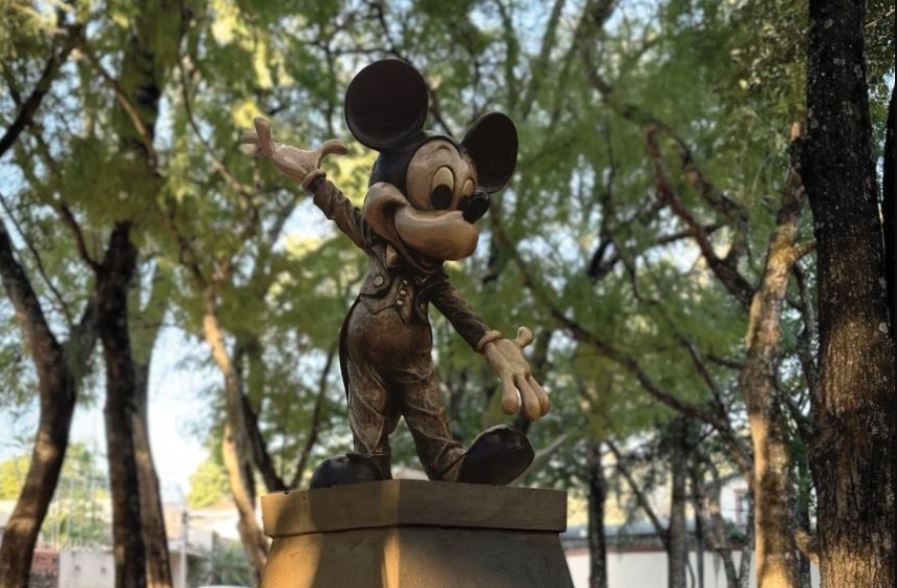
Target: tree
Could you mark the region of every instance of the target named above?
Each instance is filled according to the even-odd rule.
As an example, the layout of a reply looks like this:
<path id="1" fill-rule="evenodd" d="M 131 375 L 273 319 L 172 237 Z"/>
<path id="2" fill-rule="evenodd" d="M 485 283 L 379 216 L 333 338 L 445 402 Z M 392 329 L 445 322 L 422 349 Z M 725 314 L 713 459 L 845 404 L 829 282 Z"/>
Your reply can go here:
<path id="1" fill-rule="evenodd" d="M 895 355 L 892 318 L 888 316 L 887 275 L 878 200 L 867 77 L 868 67 L 864 43 L 868 14 L 865 3 L 811 0 L 807 71 L 808 134 L 803 156 L 803 174 L 814 217 L 814 231 L 817 241 L 820 350 L 820 380 L 814 419 L 817 435 L 811 447 L 811 463 L 818 495 L 819 558 L 824 587 L 894 586 L 897 561 L 895 534 L 895 485 L 897 481 L 895 381 Z"/>
<path id="2" fill-rule="evenodd" d="M 16 249 L 4 223 L 0 223 L 0 275 L 5 290 L 15 310 L 17 321 L 37 372 L 40 404 L 40 417 L 30 465 L 13 512 L 9 519 L 0 550 L 0 586 L 25 586 L 28 581 L 34 546 L 58 481 L 68 443 L 69 428 L 76 401 L 77 389 L 96 341 L 95 316 L 96 308 L 92 300 L 85 303 L 80 318 L 76 323 L 67 312 L 69 332 L 68 339 L 60 343 L 49 324 L 42 304 L 27 271 L 16 255 Z M 32 91 L 24 99 L 19 87 L 9 87 L 18 113 L 0 139 L 0 158 L 15 144 L 21 133 L 30 123 L 76 42 L 83 32 L 79 23 L 65 23 L 64 15 L 59 13 L 58 22 L 65 32 L 62 40 L 49 46 L 50 54 Z M 29 242 L 39 271 L 46 281 L 40 256 Z M 41 33 L 28 27 L 29 34 Z M 58 293 L 49 282 L 49 289 Z M 63 308 L 67 304 L 59 298 Z"/>
<path id="3" fill-rule="evenodd" d="M 187 497 L 187 504 L 192 508 L 204 508 L 215 504 L 227 497 L 228 489 L 227 476 L 220 462 L 210 457 L 199 464 L 190 478 L 190 491 Z"/>
<path id="4" fill-rule="evenodd" d="M 99 335 L 102 343 L 106 368 L 106 430 L 113 508 L 113 531 L 117 586 L 145 586 L 148 578 L 151 585 L 171 585 L 166 533 L 151 463 L 145 457 L 138 466 L 138 447 L 148 448 L 145 426 L 141 426 L 140 385 L 132 349 L 128 300 L 138 261 L 138 249 L 133 240 L 132 231 L 136 218 L 133 209 L 114 212 L 108 244 L 101 262 L 86 257 L 85 262 L 96 274 Z M 185 8 L 181 2 L 146 3 L 134 11 L 123 39 L 125 46 L 118 78 L 114 80 L 93 52 L 93 38 L 81 45 L 96 71 L 112 89 L 116 98 L 116 107 L 112 112 L 113 132 L 122 154 L 129 162 L 136 181 L 125 194 L 145 206 L 155 198 L 161 187 L 155 141 L 160 98 L 180 39 Z M 140 493 L 155 490 L 155 505 L 142 497 Z M 146 527 L 142 510 L 151 515 L 152 527 Z M 146 490 L 141 489 L 141 469 Z"/>

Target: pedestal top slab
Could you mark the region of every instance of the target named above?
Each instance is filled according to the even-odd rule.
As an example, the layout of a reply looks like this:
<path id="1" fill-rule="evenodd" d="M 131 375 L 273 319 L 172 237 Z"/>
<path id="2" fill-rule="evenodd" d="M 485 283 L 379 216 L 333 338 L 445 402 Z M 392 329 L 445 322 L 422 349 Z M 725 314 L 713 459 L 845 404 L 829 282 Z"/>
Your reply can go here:
<path id="1" fill-rule="evenodd" d="M 330 488 L 272 494 L 262 497 L 264 531 L 269 537 L 276 537 L 357 529 L 405 526 L 424 526 L 559 532 L 566 529 L 566 493 L 562 491 L 415 480 L 386 480 L 388 481 L 355 484 Z"/>

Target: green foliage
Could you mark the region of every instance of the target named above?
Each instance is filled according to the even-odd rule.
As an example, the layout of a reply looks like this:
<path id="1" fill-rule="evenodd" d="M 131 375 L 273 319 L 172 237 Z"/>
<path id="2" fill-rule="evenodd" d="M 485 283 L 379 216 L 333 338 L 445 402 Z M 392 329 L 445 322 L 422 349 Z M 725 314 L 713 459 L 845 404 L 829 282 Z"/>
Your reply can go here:
<path id="1" fill-rule="evenodd" d="M 63 69 L 30 127 L 0 168 L 7 203 L 1 220 L 22 226 L 17 250 L 54 325 L 64 332 L 87 300 L 90 280 L 55 207 L 65 201 L 82 227 L 87 251 L 98 259 L 111 222 L 132 219 L 141 251 L 141 279 L 134 287 L 134 348 L 146 360 L 160 324 L 184 331 L 192 342 L 180 370 L 212 367 L 202 335 L 210 294 L 236 368 L 280 476 L 291 480 L 314 427 L 319 431 L 309 465 L 351 446 L 338 361 L 332 358 L 341 321 L 357 293 L 367 262 L 297 187 L 239 149 L 238 135 L 258 114 L 271 118 L 276 140 L 308 147 L 335 136 L 349 143 L 350 154 L 326 163 L 329 175 L 353 201 L 361 205 L 375 154 L 352 141 L 342 120 L 342 95 L 354 72 L 373 59 L 405 57 L 422 70 L 436 97 L 427 126 L 460 137 L 467 125 L 486 109 L 504 110 L 516 121 L 520 139 L 519 165 L 509 188 L 494 196 L 491 216 L 481 221 L 481 244 L 473 259 L 447 265 L 453 282 L 487 323 L 511 336 L 519 325 L 531 326 L 541 340 L 531 347 L 536 373 L 552 394 L 553 412 L 528 430 L 537 449 L 563 440 L 545 467 L 526 482 L 581 488 L 587 467 L 586 446 L 594 440 L 654 439 L 674 411 L 646 392 L 645 378 L 678 400 L 728 416 L 742 438 L 747 424 L 737 367 L 743 356 L 748 313 L 713 275 L 683 223 L 658 196 L 657 166 L 665 168 L 669 185 L 708 233 L 717 254 L 741 253 L 737 268 L 751 285 L 759 280 L 787 169 L 791 124 L 804 120 L 805 0 L 620 2 L 601 28 L 583 11 L 597 3 L 580 0 L 557 5 L 518 1 L 412 2 L 212 0 L 187 2 L 188 24 L 145 41 L 165 68 L 154 146 L 159 161 L 154 171 L 125 153 L 119 138 L 132 132 L 112 88 L 82 51 Z M 436 364 L 455 433 L 465 442 L 491 424 L 513 421 L 499 410 L 496 377 L 432 308 Z M 42 4 L 1 12 L 0 52 L 5 83 L 21 95 L 33 86 L 54 43 L 55 14 Z M 65 17 L 86 24 L 87 47 L 113 76 L 120 72 L 140 3 L 117 1 L 80 3 Z M 893 74 L 893 2 L 869 2 L 868 48 L 873 116 L 880 132 Z M 9 328 L 0 340 L 0 403 L 26 405 L 36 384 L 20 335 Z M 796 308 L 801 294 L 793 285 L 783 327 L 782 385 L 805 412 L 807 383 L 797 357 L 804 320 Z M 227 485 L 219 462 L 210 458 L 191 476 L 190 506 L 208 506 L 226 497 Z M 224 404 L 221 378 L 196 391 L 208 404 L 193 426 L 216 449 L 219 445 Z M 708 182 L 744 213 L 729 216 L 710 202 L 683 164 L 683 149 Z M 396 461 L 417 468 L 411 438 L 406 433 L 394 440 Z M 568 319 L 638 366 L 615 360 L 562 321 Z M 0 93 L 0 120 L 7 126 L 17 109 L 12 93 Z M 173 17 L 154 1 L 145 16 L 167 26 Z M 659 161 L 651 160 L 647 133 L 656 124 Z M 16 468 L 3 464 L 2 492 L 11 491 Z M 812 291 L 814 263 L 809 257 L 800 264 Z M 666 471 L 660 454 L 652 474 L 660 484 Z M 11 327 L 14 313 L 4 304 L 0 320 Z M 716 444 L 713 458 L 732 461 Z M 799 462 L 806 449 L 793 443 Z M 811 234 L 806 220 L 800 238 Z"/>
<path id="2" fill-rule="evenodd" d="M 15 457 L 0 463 L 0 499 L 5 500 L 12 500 L 17 499 L 22 488 L 30 461 L 30 457 L 26 455 Z"/>
<path id="3" fill-rule="evenodd" d="M 229 491 L 226 472 L 219 461 L 211 458 L 207 458 L 199 464 L 189 480 L 190 490 L 187 496 L 187 505 L 192 508 L 205 508 L 219 503 L 226 499 Z"/>
<path id="4" fill-rule="evenodd" d="M 109 498 L 106 471 L 97 465 L 97 456 L 82 443 L 74 443 L 69 445 L 54 498 L 41 530 L 43 542 L 59 546 L 81 547 L 102 544 L 108 540 L 109 515 L 103 504 Z M 23 454 L 0 463 L 0 500 L 16 500 L 22 489 L 30 462 L 30 454 Z"/>

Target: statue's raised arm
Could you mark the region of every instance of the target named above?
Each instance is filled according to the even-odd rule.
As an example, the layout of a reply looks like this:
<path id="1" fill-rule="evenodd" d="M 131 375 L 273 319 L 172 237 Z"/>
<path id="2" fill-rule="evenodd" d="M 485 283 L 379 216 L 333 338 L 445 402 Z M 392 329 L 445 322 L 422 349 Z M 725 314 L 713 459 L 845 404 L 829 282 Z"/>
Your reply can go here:
<path id="1" fill-rule="evenodd" d="M 314 487 L 391 478 L 389 436 L 403 416 L 411 430 L 421 462 L 430 479 L 504 485 L 522 475 L 533 459 L 534 451 L 523 433 L 504 425 L 485 430 L 466 449 L 452 436 L 432 360 L 432 337 L 428 314 L 430 303 L 440 311 L 475 352 L 481 353 L 502 383 L 502 409 L 510 415 L 519 411 L 532 422 L 547 414 L 551 402 L 522 352 L 532 340 L 530 329 L 520 328 L 515 339 L 508 339 L 481 319 L 452 284 L 443 266 L 446 261 L 465 259 L 474 253 L 478 240 L 477 222 L 490 210 L 490 195 L 502 189 L 512 177 L 517 157 L 518 139 L 514 124 L 505 114 L 490 112 L 478 117 L 461 140 L 424 130 L 429 98 L 424 78 L 413 67 L 399 60 L 383 60 L 365 67 L 352 81 L 346 93 L 345 110 L 348 129 L 359 142 L 378 153 L 362 208 L 355 207 L 325 176 L 319 165 L 326 155 L 347 153 L 344 144 L 332 139 L 313 151 L 274 143 L 268 122 L 257 118 L 254 131 L 245 133 L 242 140 L 313 194 L 315 204 L 369 256 L 367 275 L 340 332 L 340 359 L 356 453 L 327 460 L 317 468 L 311 480 Z"/>
<path id="2" fill-rule="evenodd" d="M 257 117 L 254 121 L 255 130 L 245 131 L 241 138 L 241 143 L 253 145 L 257 148 L 254 155 L 270 159 L 281 172 L 300 183 L 304 182 L 310 173 L 319 169 L 323 158 L 329 155 L 343 155 L 347 153 L 347 148 L 342 142 L 336 139 L 327 140 L 316 150 L 304 150 L 291 146 L 274 142 L 269 122 L 265 118 Z"/>

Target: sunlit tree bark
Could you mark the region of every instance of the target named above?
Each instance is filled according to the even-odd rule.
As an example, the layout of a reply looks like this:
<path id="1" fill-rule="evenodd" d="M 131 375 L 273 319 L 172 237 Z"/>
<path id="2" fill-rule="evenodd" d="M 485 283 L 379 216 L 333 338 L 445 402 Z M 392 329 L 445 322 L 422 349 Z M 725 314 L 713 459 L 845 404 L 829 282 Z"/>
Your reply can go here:
<path id="1" fill-rule="evenodd" d="M 823 588 L 892 587 L 897 581 L 895 498 L 897 455 L 894 342 L 888 316 L 886 267 L 879 211 L 864 46 L 866 3 L 843 0 L 811 0 L 807 79 L 808 134 L 802 171 L 812 209 L 817 243 L 820 352 L 819 398 L 815 406 L 816 435 L 809 458 L 818 496 L 817 518 L 820 568 Z"/>

